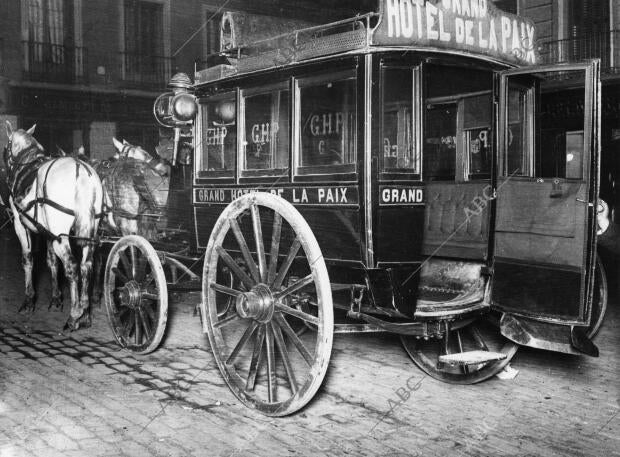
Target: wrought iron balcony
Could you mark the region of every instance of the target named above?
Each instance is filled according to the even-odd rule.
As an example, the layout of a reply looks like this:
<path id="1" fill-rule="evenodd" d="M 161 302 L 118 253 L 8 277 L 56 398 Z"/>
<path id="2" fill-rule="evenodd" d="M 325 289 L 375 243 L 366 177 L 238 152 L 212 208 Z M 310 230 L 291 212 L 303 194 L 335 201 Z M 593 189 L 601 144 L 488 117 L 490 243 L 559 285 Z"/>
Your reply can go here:
<path id="1" fill-rule="evenodd" d="M 134 86 L 142 86 L 159 89 L 164 88 L 171 76 L 174 59 L 169 57 L 157 56 L 151 56 L 134 53 L 129 53 L 125 52 L 120 54 L 121 60 L 121 80 Z"/>
<path id="2" fill-rule="evenodd" d="M 86 48 L 80 47 L 59 45 L 46 42 L 23 41 L 23 48 L 24 62 L 23 75 L 25 80 L 35 81 L 52 82 L 73 84 L 78 83 L 82 83 L 86 81 L 85 65 L 87 52 Z"/>
<path id="3" fill-rule="evenodd" d="M 593 58 L 601 58 L 601 71 L 605 73 L 620 73 L 620 31 L 611 31 L 609 32 L 591 34 L 573 38 L 559 40 L 539 41 L 538 47 L 543 63 L 558 63 L 573 62 Z"/>

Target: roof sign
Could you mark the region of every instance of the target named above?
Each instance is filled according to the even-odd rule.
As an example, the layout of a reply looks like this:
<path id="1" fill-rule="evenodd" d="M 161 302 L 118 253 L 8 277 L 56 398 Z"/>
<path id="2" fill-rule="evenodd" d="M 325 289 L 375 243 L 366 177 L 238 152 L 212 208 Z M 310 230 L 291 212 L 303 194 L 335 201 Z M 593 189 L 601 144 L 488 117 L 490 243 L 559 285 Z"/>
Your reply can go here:
<path id="1" fill-rule="evenodd" d="M 459 50 L 521 65 L 529 65 L 537 63 L 537 56 L 535 50 L 535 26 L 531 20 L 499 10 L 488 0 L 412 0 L 382 0 L 381 20 L 373 36 L 373 45 L 426 46 L 454 50 Z"/>

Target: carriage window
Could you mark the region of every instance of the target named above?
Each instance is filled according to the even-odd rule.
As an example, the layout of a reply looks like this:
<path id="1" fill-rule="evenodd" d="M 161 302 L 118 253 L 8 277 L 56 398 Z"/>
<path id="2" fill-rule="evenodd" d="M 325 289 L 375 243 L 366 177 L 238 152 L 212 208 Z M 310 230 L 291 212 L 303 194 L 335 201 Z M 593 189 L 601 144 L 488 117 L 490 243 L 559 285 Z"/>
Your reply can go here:
<path id="1" fill-rule="evenodd" d="M 242 169 L 249 171 L 282 170 L 288 167 L 289 137 L 289 90 L 275 90 L 270 92 L 247 96 L 243 99 L 245 118 L 243 145 L 243 162 Z"/>
<path id="2" fill-rule="evenodd" d="M 427 63 L 424 67 L 424 84 L 425 88 L 423 146 L 424 178 L 428 180 L 451 181 L 461 181 L 473 179 L 489 179 L 492 148 L 492 123 L 493 103 L 491 95 L 493 86 L 492 72 L 484 70 L 461 68 Z"/>
<path id="3" fill-rule="evenodd" d="M 201 175 L 208 176 L 221 176 L 230 177 L 234 176 L 236 146 L 237 148 L 236 115 L 236 98 L 234 93 L 229 93 L 213 97 L 202 105 L 203 119 L 203 129 L 201 167 Z"/>
<path id="4" fill-rule="evenodd" d="M 468 97 L 463 100 L 463 124 L 464 146 L 467 159 L 467 175 L 468 179 L 486 179 L 490 178 L 492 147 L 492 122 L 493 106 L 491 93 Z"/>
<path id="5" fill-rule="evenodd" d="M 383 156 L 383 170 L 390 172 L 403 172 L 419 174 L 419 159 L 416 138 L 417 132 L 415 114 L 412 109 L 413 105 L 413 70 L 401 68 L 384 68 L 383 73 L 383 128 L 382 132 Z"/>
<path id="6" fill-rule="evenodd" d="M 531 174 L 531 148 L 530 143 L 527 139 L 528 135 L 530 121 L 527 115 L 527 111 L 529 95 L 529 89 L 525 87 L 513 83 L 509 85 L 508 92 L 508 127 L 506 140 L 507 142 L 507 150 L 505 172 L 507 176 L 527 176 Z"/>
<path id="7" fill-rule="evenodd" d="M 355 171 L 357 134 L 356 111 L 357 107 L 356 98 L 356 78 L 352 76 L 340 79 L 316 81 L 299 81 L 300 141 L 300 152 L 297 173 L 304 174 L 342 173 Z"/>
<path id="8" fill-rule="evenodd" d="M 505 160 L 504 173 L 509 176 L 514 175 L 531 176 L 545 178 L 582 179 L 584 170 L 585 130 L 584 110 L 586 98 L 585 89 L 569 89 L 558 84 L 558 79 L 567 80 L 584 80 L 584 69 L 568 71 L 509 76 L 507 112 L 508 129 L 505 137 Z"/>
<path id="9" fill-rule="evenodd" d="M 426 176 L 430 180 L 454 180 L 456 175 L 457 103 L 447 103 L 446 104 L 428 105 L 426 111 L 425 145 L 424 147 Z"/>

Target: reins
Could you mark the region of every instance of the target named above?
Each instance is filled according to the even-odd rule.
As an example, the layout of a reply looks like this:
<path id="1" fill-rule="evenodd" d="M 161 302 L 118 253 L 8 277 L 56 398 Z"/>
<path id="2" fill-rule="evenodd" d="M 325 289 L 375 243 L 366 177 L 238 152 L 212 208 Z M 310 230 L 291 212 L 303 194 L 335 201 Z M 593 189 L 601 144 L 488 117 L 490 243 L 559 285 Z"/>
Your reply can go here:
<path id="1" fill-rule="evenodd" d="M 36 186 L 35 197 L 23 207 L 16 204 L 15 206 L 20 216 L 30 222 L 40 232 L 53 239 L 58 240 L 64 237 L 91 244 L 98 244 L 98 237 L 92 238 L 87 238 L 66 234 L 55 235 L 38 221 L 39 205 L 46 205 L 75 218 L 75 211 L 60 204 L 48 198 L 47 183 L 51 170 L 60 158 L 51 158 L 43 155 L 37 145 L 32 145 L 20 153 L 15 160 L 10 152 L 13 143 L 10 138 L 3 152 L 3 158 L 7 167 L 7 182 L 11 199 L 15 202 L 15 196 L 19 191 L 18 187 L 27 179 L 29 174 L 35 174 L 32 184 Z M 76 165 L 76 181 L 79 177 L 81 167 L 92 177 L 92 172 L 81 159 L 74 158 Z M 50 163 L 45 173 L 42 185 L 39 186 L 37 177 L 40 166 Z M 109 210 L 104 200 L 101 211 L 93 216 L 97 219 L 101 219 Z M 34 206 L 34 216 L 27 214 Z M 43 196 L 39 196 L 39 188 L 43 189 Z M 36 154 L 31 153 L 36 150 Z"/>

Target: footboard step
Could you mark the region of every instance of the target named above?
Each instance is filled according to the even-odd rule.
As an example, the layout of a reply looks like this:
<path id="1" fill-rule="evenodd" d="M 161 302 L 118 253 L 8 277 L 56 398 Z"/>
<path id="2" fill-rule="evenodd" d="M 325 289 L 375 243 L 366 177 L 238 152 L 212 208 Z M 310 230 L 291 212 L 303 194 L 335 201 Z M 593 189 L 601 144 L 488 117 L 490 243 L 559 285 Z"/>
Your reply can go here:
<path id="1" fill-rule="evenodd" d="M 481 364 L 505 359 L 506 355 L 500 352 L 494 352 L 479 350 L 443 355 L 439 355 L 439 361 L 446 364 L 464 366 Z"/>

